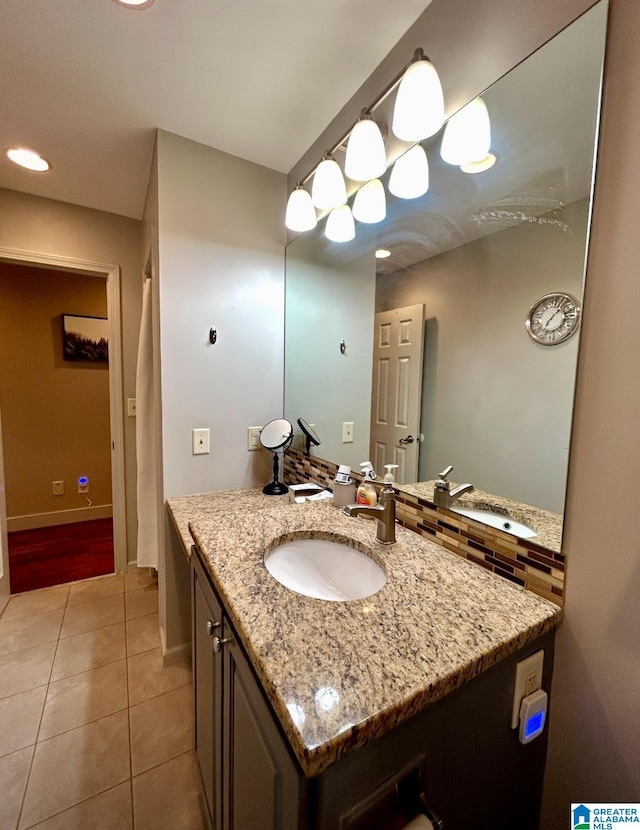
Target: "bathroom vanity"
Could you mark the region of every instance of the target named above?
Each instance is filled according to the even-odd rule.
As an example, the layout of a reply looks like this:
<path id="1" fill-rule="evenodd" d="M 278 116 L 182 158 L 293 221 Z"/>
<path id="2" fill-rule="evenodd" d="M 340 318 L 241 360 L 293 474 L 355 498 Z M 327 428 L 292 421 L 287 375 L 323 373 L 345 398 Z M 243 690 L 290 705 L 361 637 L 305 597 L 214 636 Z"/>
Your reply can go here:
<path id="1" fill-rule="evenodd" d="M 377 544 L 373 521 L 346 517 L 329 503 L 295 505 L 251 490 L 180 497 L 169 501 L 170 514 L 192 565 L 192 589 L 196 751 L 211 825 L 226 830 L 323 830 L 398 829 L 427 808 L 447 830 L 537 828 L 547 734 L 524 746 L 510 724 L 516 661 L 544 649 L 543 689 L 550 691 L 554 634 L 562 609 L 398 526 L 395 546 Z M 385 570 L 386 584 L 374 596 L 347 602 L 327 602 L 296 594 L 272 578 L 264 564 L 264 554 L 281 543 L 298 537 L 336 539 L 367 554 Z"/>

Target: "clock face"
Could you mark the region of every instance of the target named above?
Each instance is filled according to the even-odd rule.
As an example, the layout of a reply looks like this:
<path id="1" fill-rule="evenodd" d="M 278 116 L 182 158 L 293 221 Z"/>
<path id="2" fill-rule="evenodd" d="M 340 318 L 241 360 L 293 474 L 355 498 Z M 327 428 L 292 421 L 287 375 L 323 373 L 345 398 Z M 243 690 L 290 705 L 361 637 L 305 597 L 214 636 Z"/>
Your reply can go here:
<path id="1" fill-rule="evenodd" d="M 532 339 L 538 343 L 547 346 L 556 345 L 565 341 L 577 332 L 579 326 L 581 309 L 577 300 L 573 297 L 565 293 L 552 293 L 544 296 L 533 305 L 525 322 L 527 330 Z"/>

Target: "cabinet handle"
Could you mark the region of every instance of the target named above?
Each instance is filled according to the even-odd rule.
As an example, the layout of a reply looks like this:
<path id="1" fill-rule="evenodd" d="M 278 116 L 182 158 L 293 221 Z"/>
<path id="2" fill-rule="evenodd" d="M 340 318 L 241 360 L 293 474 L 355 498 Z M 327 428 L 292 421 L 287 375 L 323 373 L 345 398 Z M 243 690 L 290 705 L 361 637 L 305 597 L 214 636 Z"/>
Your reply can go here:
<path id="1" fill-rule="evenodd" d="M 216 635 L 213 639 L 213 651 L 218 654 L 221 650 L 223 645 L 231 641 L 232 637 L 222 638 L 222 639 Z"/>
<path id="2" fill-rule="evenodd" d="M 210 620 L 207 620 L 206 625 L 206 632 L 210 637 L 216 629 L 220 627 L 220 622 L 214 622 Z"/>

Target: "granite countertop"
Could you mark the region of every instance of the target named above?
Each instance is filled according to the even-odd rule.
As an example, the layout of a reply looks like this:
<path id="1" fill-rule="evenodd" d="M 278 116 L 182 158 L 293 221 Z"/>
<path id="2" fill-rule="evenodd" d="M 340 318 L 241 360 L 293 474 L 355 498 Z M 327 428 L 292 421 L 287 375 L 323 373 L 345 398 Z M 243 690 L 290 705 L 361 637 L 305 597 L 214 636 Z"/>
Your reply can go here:
<path id="1" fill-rule="evenodd" d="M 561 552 L 562 532 L 563 520 L 562 516 L 531 505 L 526 504 L 480 490 L 475 489 L 471 492 L 464 494 L 456 501 L 454 506 L 482 509 L 489 509 L 507 516 L 532 528 L 538 535 L 530 540 L 543 547 L 556 552 Z M 397 490 L 434 502 L 434 479 L 410 485 L 396 485 Z M 451 489 L 458 485 L 451 481 Z"/>
<path id="2" fill-rule="evenodd" d="M 562 609 L 455 555 L 411 531 L 397 526 L 397 544 L 386 546 L 375 541 L 375 525 L 371 520 L 347 517 L 330 503 L 289 504 L 286 498 L 265 497 L 260 491 L 241 490 L 174 498 L 167 505 L 187 551 L 193 536 L 236 630 L 306 776 L 316 775 L 349 753 L 381 735 L 560 623 Z M 268 573 L 263 562 L 264 552 L 297 535 L 336 538 L 370 555 L 387 573 L 387 583 L 377 594 L 362 600 L 331 602 L 304 597 L 285 588 Z"/>

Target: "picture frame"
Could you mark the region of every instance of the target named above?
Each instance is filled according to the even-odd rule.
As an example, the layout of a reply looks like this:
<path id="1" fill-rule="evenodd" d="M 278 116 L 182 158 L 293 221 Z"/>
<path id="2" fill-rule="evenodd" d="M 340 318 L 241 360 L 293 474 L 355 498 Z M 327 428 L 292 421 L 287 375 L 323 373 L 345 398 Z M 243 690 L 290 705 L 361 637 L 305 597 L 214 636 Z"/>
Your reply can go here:
<path id="1" fill-rule="evenodd" d="M 62 314 L 63 346 L 63 358 L 67 361 L 78 361 L 96 363 L 108 363 L 109 322 L 107 318 Z"/>

